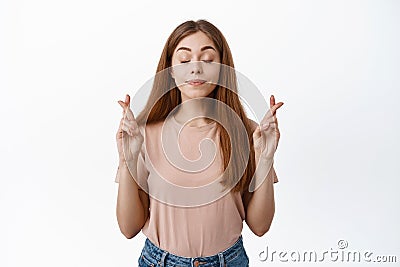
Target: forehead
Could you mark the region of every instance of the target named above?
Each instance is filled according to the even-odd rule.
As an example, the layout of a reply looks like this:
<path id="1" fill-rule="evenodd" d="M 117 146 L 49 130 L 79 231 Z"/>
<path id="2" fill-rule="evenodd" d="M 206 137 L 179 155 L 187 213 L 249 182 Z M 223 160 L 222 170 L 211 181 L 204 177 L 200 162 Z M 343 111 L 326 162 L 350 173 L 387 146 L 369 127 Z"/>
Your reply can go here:
<path id="1" fill-rule="evenodd" d="M 211 46 L 215 48 L 216 48 L 212 40 L 204 33 L 200 31 L 199 31 L 195 33 L 188 36 L 187 36 L 180 41 L 175 49 L 174 54 L 181 47 L 185 47 L 189 48 L 194 52 L 200 52 L 200 49 L 205 46 Z M 179 51 L 180 52 L 183 50 Z M 190 51 L 185 51 L 188 52 Z"/>

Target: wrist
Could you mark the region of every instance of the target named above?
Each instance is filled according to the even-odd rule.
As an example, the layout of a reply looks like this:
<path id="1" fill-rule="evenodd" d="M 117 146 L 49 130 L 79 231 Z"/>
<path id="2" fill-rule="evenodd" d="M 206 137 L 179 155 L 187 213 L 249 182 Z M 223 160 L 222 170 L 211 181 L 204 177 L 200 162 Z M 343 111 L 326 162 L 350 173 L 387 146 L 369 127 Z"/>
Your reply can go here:
<path id="1" fill-rule="evenodd" d="M 138 159 L 138 155 L 134 155 L 133 158 L 129 158 L 128 160 L 123 156 L 122 155 L 119 159 L 119 166 L 123 166 L 124 167 L 129 165 L 127 164 L 136 164 Z"/>
<path id="2" fill-rule="evenodd" d="M 126 165 L 126 161 L 124 157 L 120 157 L 119 160 L 119 166 L 121 166 Z"/>

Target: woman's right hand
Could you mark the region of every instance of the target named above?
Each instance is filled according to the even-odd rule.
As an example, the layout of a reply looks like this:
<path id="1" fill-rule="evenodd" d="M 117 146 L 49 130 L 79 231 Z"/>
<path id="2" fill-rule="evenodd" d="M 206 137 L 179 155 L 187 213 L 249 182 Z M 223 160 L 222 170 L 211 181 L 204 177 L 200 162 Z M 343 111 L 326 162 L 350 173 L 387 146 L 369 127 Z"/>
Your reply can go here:
<path id="1" fill-rule="evenodd" d="M 123 109 L 123 116 L 120 123 L 116 137 L 120 163 L 131 160 L 140 153 L 142 144 L 144 140 L 143 136 L 140 131 L 137 122 L 131 109 L 130 108 L 130 97 L 127 93 L 125 101 L 117 101 Z"/>

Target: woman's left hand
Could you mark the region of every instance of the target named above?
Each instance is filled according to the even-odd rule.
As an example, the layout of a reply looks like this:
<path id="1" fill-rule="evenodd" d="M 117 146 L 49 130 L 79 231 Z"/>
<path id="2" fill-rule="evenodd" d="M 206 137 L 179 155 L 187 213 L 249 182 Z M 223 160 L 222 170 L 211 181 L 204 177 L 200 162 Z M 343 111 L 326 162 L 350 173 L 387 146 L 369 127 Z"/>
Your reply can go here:
<path id="1" fill-rule="evenodd" d="M 272 159 L 277 148 L 280 137 L 280 133 L 278 127 L 278 122 L 276 116 L 276 110 L 281 107 L 284 103 L 283 102 L 275 103 L 275 99 L 273 95 L 271 95 L 270 100 L 270 108 L 261 121 L 260 125 L 256 129 L 253 134 L 254 150 L 255 148 L 256 158 Z"/>

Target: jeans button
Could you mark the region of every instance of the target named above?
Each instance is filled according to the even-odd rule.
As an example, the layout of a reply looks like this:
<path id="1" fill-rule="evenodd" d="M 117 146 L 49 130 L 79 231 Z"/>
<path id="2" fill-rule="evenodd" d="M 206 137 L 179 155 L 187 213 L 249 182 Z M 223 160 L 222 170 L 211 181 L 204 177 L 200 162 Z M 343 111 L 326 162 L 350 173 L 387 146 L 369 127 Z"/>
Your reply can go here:
<path id="1" fill-rule="evenodd" d="M 199 263 L 196 259 L 194 262 L 194 266 L 197 267 L 199 266 Z"/>

